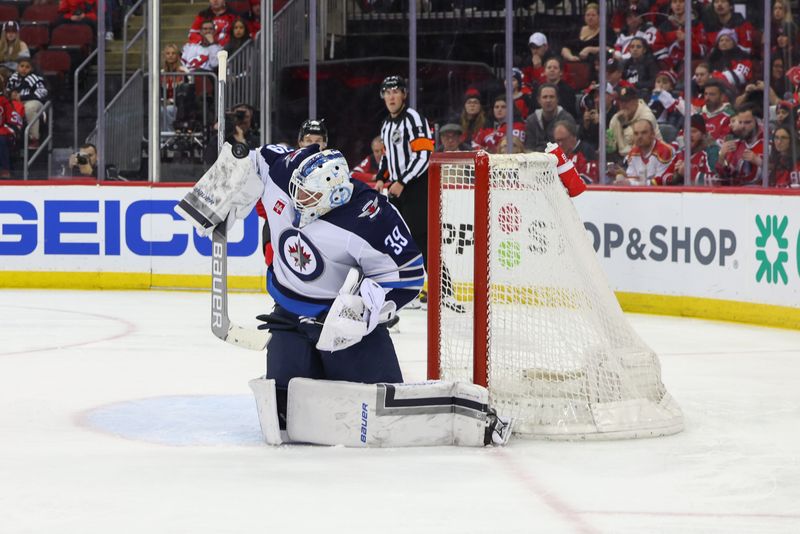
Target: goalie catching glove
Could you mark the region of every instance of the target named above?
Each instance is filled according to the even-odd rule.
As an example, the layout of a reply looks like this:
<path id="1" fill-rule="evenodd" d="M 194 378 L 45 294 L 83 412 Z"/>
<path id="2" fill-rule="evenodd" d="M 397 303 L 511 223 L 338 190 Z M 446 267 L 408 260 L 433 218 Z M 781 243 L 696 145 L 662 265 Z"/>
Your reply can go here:
<path id="1" fill-rule="evenodd" d="M 351 268 L 349 273 L 330 309 L 324 322 L 320 337 L 316 345 L 316 349 L 333 352 L 347 348 L 356 344 L 365 336 L 372 332 L 380 324 L 390 321 L 396 315 L 396 304 L 392 301 L 385 301 L 386 292 L 378 283 L 371 279 L 362 277 L 357 269 Z"/>
<path id="2" fill-rule="evenodd" d="M 249 157 L 249 152 L 245 146 L 237 143 L 233 148 L 230 143 L 225 143 L 216 161 L 175 208 L 175 211 L 194 226 L 200 236 L 209 236 L 216 226 L 227 219 L 229 227 L 237 220 L 245 218 L 263 193 L 264 185 L 256 172 L 254 163 Z"/>

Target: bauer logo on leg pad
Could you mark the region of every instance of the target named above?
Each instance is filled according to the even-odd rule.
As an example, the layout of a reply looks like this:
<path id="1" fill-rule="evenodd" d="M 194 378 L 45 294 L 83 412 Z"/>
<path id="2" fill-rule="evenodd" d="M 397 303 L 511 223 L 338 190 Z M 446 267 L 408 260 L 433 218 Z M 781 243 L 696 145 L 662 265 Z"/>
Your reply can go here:
<path id="1" fill-rule="evenodd" d="M 361 442 L 365 444 L 367 443 L 367 434 L 368 424 L 369 408 L 367 403 L 362 403 L 361 410 Z"/>

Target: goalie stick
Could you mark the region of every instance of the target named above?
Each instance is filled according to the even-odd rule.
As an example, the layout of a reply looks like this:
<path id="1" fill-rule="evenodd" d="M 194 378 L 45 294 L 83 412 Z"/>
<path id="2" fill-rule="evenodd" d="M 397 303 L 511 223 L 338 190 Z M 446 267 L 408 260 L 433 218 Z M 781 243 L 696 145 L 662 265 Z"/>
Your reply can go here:
<path id="1" fill-rule="evenodd" d="M 227 272 L 227 219 L 215 227 L 212 234 L 212 285 L 211 328 L 215 336 L 226 342 L 243 348 L 260 351 L 265 349 L 270 336 L 268 332 L 261 330 L 245 328 L 231 323 L 228 314 Z M 225 139 L 225 94 L 227 78 L 227 51 L 220 51 L 218 54 L 219 70 L 217 98 L 218 154 L 222 149 Z"/>

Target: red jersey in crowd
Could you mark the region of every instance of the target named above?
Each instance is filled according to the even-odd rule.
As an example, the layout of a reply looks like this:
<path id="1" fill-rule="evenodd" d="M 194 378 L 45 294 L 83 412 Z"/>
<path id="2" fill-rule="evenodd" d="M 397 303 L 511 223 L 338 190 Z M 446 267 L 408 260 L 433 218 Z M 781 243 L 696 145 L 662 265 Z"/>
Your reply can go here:
<path id="1" fill-rule="evenodd" d="M 213 21 L 215 30 L 215 42 L 224 47 L 228 43 L 232 29 L 233 24 L 237 18 L 239 18 L 243 15 L 233 12 L 230 8 L 226 7 L 222 13 L 217 15 L 209 8 L 200 12 L 196 17 L 190 29 L 189 33 L 188 42 L 193 43 L 199 43 L 203 40 L 200 31 L 203 22 L 210 20 Z"/>
<path id="2" fill-rule="evenodd" d="M 693 149 L 690 162 L 690 185 L 699 185 L 701 178 L 704 185 L 709 185 L 714 173 L 710 166 L 707 153 L 703 150 L 695 151 Z M 683 169 L 685 152 L 678 151 L 672 166 L 672 173 L 677 168 Z M 659 185 L 684 185 L 683 175 L 679 176 L 673 174 L 671 180 L 667 183 Z"/>
<path id="3" fill-rule="evenodd" d="M 588 180 L 592 183 L 597 183 L 599 176 L 598 163 L 596 159 L 596 152 L 583 141 L 579 140 L 578 141 L 570 154 L 565 152 L 566 157 L 571 160 L 576 170 L 584 181 Z M 594 154 L 594 158 L 590 157 Z"/>
<path id="4" fill-rule="evenodd" d="M 682 69 L 685 55 L 685 39 L 678 41 L 678 31 L 683 32 L 684 26 L 679 24 L 674 19 L 670 18 L 659 26 L 659 30 L 665 43 L 667 43 L 667 52 L 665 61 L 671 69 L 678 71 Z M 692 57 L 697 58 L 704 57 L 707 53 L 705 30 L 702 23 L 698 21 L 693 21 L 692 26 Z"/>
<path id="5" fill-rule="evenodd" d="M 68 19 L 82 13 L 85 19 L 96 21 L 97 19 L 97 15 L 96 0 L 60 0 L 58 8 L 58 12 L 63 18 Z"/>
<path id="6" fill-rule="evenodd" d="M 351 170 L 351 177 L 361 181 L 372 187 L 376 186 L 375 178 L 379 168 L 379 163 L 375 158 L 373 154 L 371 154 L 366 157 L 356 166 Z"/>
<path id="7" fill-rule="evenodd" d="M 23 126 L 22 115 L 16 111 L 10 99 L 3 95 L 0 95 L 0 135 L 14 137 L 21 131 Z"/>
<path id="8" fill-rule="evenodd" d="M 756 185 L 761 183 L 760 167 L 750 162 L 746 161 L 743 157 L 745 151 L 750 150 L 756 154 L 763 157 L 763 134 L 759 131 L 756 136 L 754 141 L 750 143 L 741 139 L 736 140 L 736 148 L 724 156 L 721 155 L 716 164 L 716 171 L 721 181 L 725 185 L 737 186 Z"/>
<path id="9" fill-rule="evenodd" d="M 705 25 L 706 45 L 711 49 L 715 46 L 717 35 L 722 29 L 727 28 L 735 31 L 739 47 L 749 54 L 752 50 L 753 44 L 754 26 L 746 20 L 738 13 L 734 12 L 727 24 L 723 25 L 719 23 L 717 17 L 710 17 Z"/>
<path id="10" fill-rule="evenodd" d="M 715 141 L 720 142 L 724 141 L 725 137 L 729 135 L 731 131 L 731 114 L 729 105 L 723 105 L 717 110 L 710 113 L 704 105 L 700 113 L 704 120 L 706 125 L 706 131 Z"/>
<path id="11" fill-rule="evenodd" d="M 496 152 L 502 140 L 506 135 L 506 123 L 504 122 L 496 128 L 485 128 L 479 131 L 476 135 L 476 141 L 480 148 L 483 148 L 492 153 Z M 526 135 L 525 130 L 525 123 L 520 121 L 514 121 L 512 128 L 512 135 L 518 138 L 524 143 Z"/>
<path id="12" fill-rule="evenodd" d="M 777 157 L 777 164 L 773 164 L 770 170 L 769 183 L 770 187 L 777 187 L 782 188 L 791 187 L 796 188 L 800 187 L 800 160 L 794 163 L 791 158 L 785 158 Z M 770 159 L 776 159 L 772 157 Z"/>

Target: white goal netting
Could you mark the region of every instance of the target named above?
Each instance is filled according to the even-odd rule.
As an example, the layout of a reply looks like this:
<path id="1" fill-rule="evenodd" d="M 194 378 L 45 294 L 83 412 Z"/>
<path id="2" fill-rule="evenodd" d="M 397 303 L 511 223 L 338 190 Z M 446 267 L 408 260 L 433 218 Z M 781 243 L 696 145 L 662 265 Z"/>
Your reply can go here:
<path id="1" fill-rule="evenodd" d="M 476 176 L 474 161 L 433 162 L 441 171 L 439 226 L 441 230 L 440 264 L 429 269 L 439 269 L 441 298 L 438 328 L 441 379 L 473 380 L 473 327 L 475 314 L 487 314 L 488 329 L 479 335 L 489 341 L 485 364 L 492 403 L 500 413 L 517 418 L 515 431 L 532 436 L 569 439 L 663 436 L 683 429 L 682 412 L 662 384 L 658 356 L 645 344 L 627 322 L 603 272 L 583 226 L 556 173 L 555 158 L 546 154 L 490 155 L 488 176 Z M 474 294 L 474 255 L 489 263 L 489 294 L 486 300 Z M 489 198 L 476 201 L 489 203 L 489 220 L 475 221 L 475 180 L 489 180 Z M 474 239 L 475 225 L 488 226 L 488 250 L 476 250 Z M 462 314 L 447 304 L 449 295 L 467 309 Z"/>

